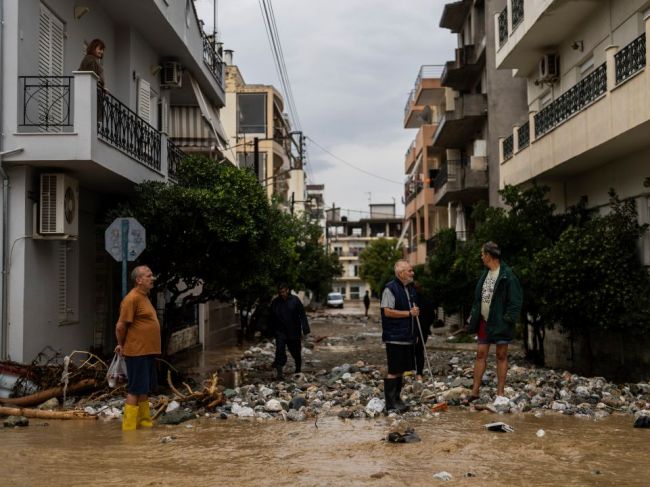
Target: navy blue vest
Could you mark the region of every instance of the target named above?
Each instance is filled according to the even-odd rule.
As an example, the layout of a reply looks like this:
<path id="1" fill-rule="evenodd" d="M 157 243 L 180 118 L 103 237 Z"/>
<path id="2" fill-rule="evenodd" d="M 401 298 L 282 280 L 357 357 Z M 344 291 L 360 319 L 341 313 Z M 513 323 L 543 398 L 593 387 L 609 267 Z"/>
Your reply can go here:
<path id="1" fill-rule="evenodd" d="M 396 318 L 390 318 L 386 316 L 382 307 L 381 311 L 382 321 L 382 342 L 394 342 L 415 343 L 414 321 L 412 317 Z M 395 298 L 395 310 L 406 311 L 410 309 L 409 302 L 404 285 L 397 279 L 393 279 L 384 287 L 389 289 Z M 415 304 L 414 296 L 415 294 L 410 284 L 407 288 L 411 297 L 411 303 Z"/>

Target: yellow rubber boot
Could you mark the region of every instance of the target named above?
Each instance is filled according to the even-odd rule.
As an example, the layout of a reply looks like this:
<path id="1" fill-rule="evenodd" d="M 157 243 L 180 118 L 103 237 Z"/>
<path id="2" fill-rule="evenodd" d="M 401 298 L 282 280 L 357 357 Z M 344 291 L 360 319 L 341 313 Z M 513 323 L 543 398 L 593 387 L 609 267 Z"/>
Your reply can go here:
<path id="1" fill-rule="evenodd" d="M 143 427 L 152 427 L 153 425 L 150 414 L 150 406 L 148 401 L 142 401 L 144 402 L 139 402 L 138 406 L 137 425 Z"/>
<path id="2" fill-rule="evenodd" d="M 137 426 L 138 412 L 138 406 L 134 405 L 125 404 L 123 412 L 122 431 L 129 431 L 136 430 Z"/>

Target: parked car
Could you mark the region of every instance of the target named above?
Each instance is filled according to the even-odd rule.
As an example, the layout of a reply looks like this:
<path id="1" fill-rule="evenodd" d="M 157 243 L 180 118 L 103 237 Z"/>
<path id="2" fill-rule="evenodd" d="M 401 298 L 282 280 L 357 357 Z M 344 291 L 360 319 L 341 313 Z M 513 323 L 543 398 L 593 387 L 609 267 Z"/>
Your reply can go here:
<path id="1" fill-rule="evenodd" d="M 343 295 L 339 292 L 332 292 L 328 294 L 327 299 L 327 305 L 328 307 L 332 307 L 343 308 L 344 306 L 344 300 Z"/>

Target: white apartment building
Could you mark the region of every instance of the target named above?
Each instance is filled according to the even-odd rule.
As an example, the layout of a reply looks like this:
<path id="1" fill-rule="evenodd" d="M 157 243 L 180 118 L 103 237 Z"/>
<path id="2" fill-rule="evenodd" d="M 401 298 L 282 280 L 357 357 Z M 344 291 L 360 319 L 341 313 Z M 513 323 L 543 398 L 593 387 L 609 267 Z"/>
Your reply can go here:
<path id="1" fill-rule="evenodd" d="M 204 33 L 192 1 L 144 0 L 88 0 L 80 4 L 71 0 L 5 0 L 0 3 L 2 19 L 0 73 L 2 207 L 2 271 L 0 356 L 17 361 L 30 361 L 47 345 L 60 350 L 110 348 L 120 293 L 119 265 L 105 252 L 103 211 L 144 180 L 165 181 L 173 179 L 176 162 L 187 152 L 199 152 L 221 158 L 227 139 L 216 115 L 225 102 L 220 48 Z M 107 45 L 103 60 L 106 91 L 99 89 L 95 73 L 77 71 L 88 44 L 97 37 Z"/>
<path id="2" fill-rule="evenodd" d="M 588 208 L 606 210 L 609 188 L 616 190 L 620 197 L 636 199 L 641 221 L 648 222 L 650 187 L 650 141 L 647 136 L 650 125 L 650 74 L 647 69 L 649 55 L 645 45 L 650 23 L 650 2 L 645 0 L 566 1 L 559 0 L 508 0 L 507 6 L 493 18 L 499 35 L 495 38 L 497 68 L 512 70 L 513 75 L 527 80 L 529 113 L 524 119 L 512 120 L 513 130 L 502 134 L 500 146 L 500 184 L 527 185 L 533 181 L 550 186 L 552 200 L 561 212 L 585 198 Z M 650 245 L 644 244 L 644 262 L 650 265 Z"/>
<path id="3" fill-rule="evenodd" d="M 361 279 L 359 274 L 360 264 L 359 256 L 369 243 L 382 237 L 386 238 L 401 239 L 403 219 L 395 215 L 395 204 L 370 204 L 370 217 L 352 221 L 340 214 L 340 208 L 330 208 L 326 210 L 326 237 L 328 253 L 337 253 L 342 267 L 342 272 L 341 276 L 334 278 L 332 285 L 334 291 L 340 292 L 347 300 L 357 300 L 363 298 L 366 290 L 371 291 L 369 285 Z"/>

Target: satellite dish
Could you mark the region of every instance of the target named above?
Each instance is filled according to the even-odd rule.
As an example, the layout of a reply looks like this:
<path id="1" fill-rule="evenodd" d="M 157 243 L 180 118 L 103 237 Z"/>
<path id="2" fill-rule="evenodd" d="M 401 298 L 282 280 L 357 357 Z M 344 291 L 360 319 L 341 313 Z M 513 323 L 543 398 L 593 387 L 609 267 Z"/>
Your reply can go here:
<path id="1" fill-rule="evenodd" d="M 424 122 L 431 125 L 433 112 L 429 105 L 426 106 L 425 106 L 421 113 L 419 115 L 420 119 Z"/>

